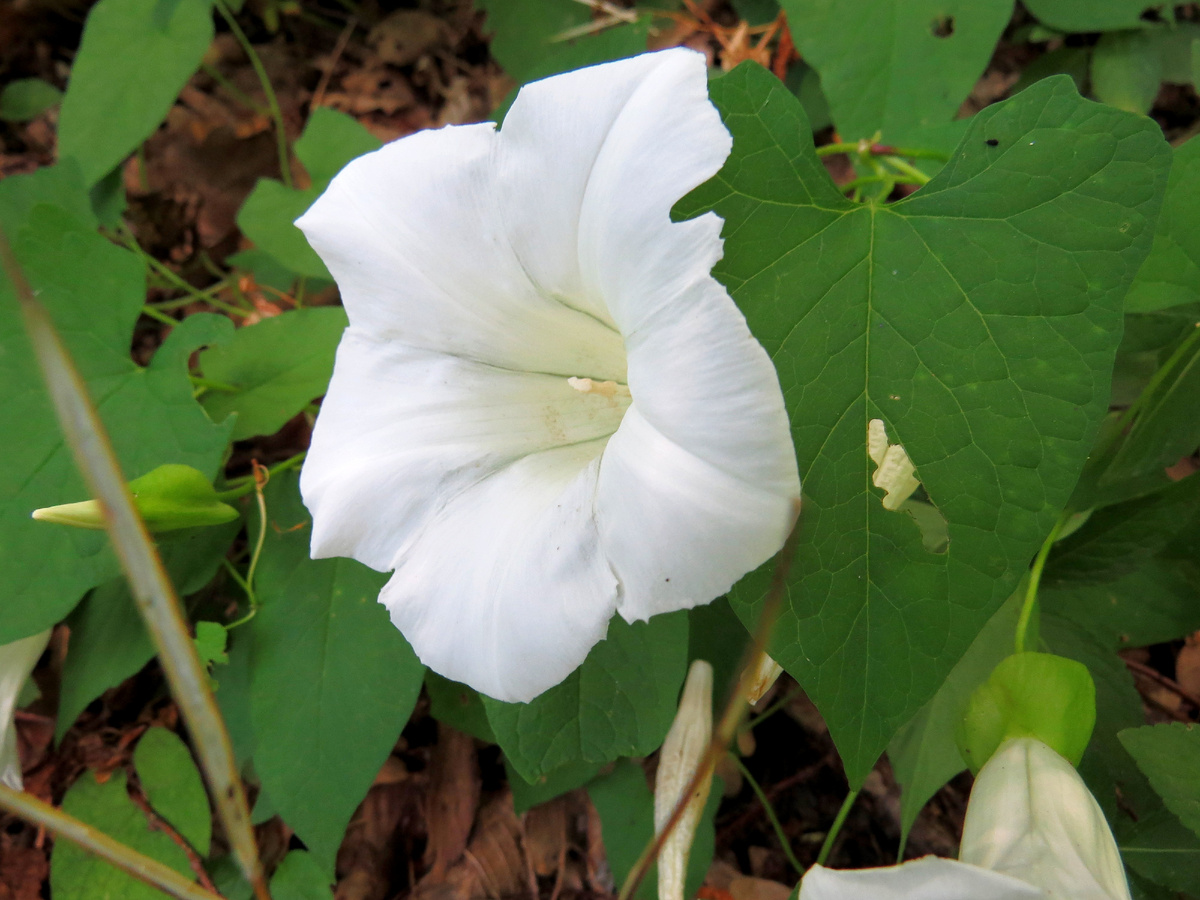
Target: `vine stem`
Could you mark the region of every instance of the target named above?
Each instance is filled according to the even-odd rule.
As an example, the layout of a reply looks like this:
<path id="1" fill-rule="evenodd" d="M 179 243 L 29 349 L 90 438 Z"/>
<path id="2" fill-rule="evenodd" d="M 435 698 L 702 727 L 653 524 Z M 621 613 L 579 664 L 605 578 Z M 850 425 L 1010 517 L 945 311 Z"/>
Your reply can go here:
<path id="1" fill-rule="evenodd" d="M 0 784 L 0 808 L 48 831 L 57 838 L 69 841 L 133 876 L 180 900 L 222 900 L 219 895 L 197 884 L 173 869 L 131 848 L 83 822 L 31 795 Z"/>
<path id="2" fill-rule="evenodd" d="M 731 753 L 729 756 L 752 789 L 763 807 L 765 813 L 775 832 L 782 849 L 789 863 L 798 875 L 802 875 L 806 868 L 801 864 L 792 851 L 789 840 L 777 815 L 767 795 L 742 761 L 736 754 Z"/>
<path id="3" fill-rule="evenodd" d="M 214 0 L 214 4 L 229 27 L 235 38 L 247 56 L 264 92 L 276 132 L 277 144 L 282 181 L 289 188 L 294 187 L 290 167 L 290 156 L 285 125 L 281 109 L 267 73 L 260 58 L 224 0 Z"/>
<path id="4" fill-rule="evenodd" d="M 816 865 L 824 865 L 831 854 L 834 844 L 847 817 L 849 812 L 857 798 L 859 791 L 851 790 L 847 795 L 822 845 L 816 861 Z"/>
<path id="5" fill-rule="evenodd" d="M 1020 615 L 1016 626 L 1015 641 L 1015 653 L 1025 652 L 1027 633 L 1036 604 L 1040 581 L 1048 555 L 1071 514 L 1070 509 L 1064 509 L 1039 550 L 1032 566 Z"/>

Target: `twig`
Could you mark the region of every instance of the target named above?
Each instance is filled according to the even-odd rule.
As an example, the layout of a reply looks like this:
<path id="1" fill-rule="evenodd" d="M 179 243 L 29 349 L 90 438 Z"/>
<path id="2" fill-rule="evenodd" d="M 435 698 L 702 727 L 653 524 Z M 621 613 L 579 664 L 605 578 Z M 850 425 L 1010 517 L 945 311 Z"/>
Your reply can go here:
<path id="1" fill-rule="evenodd" d="M 1155 682 L 1175 694 L 1195 707 L 1200 710 L 1200 697 L 1191 693 L 1179 684 L 1146 664 L 1122 657 L 1127 668 Z"/>
<path id="2" fill-rule="evenodd" d="M 357 16 L 352 15 L 340 35 L 334 47 L 330 57 L 328 66 L 322 74 L 310 103 L 310 111 L 322 106 L 333 72 L 336 67 L 348 44 L 349 40 L 358 24 Z"/>

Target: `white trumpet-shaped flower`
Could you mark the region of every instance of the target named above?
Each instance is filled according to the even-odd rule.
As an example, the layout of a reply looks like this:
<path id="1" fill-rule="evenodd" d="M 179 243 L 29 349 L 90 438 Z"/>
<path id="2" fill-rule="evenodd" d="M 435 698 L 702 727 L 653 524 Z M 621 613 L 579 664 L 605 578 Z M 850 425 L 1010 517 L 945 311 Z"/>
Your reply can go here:
<path id="1" fill-rule="evenodd" d="M 14 717 L 17 703 L 21 690 L 48 643 L 52 631 L 46 631 L 0 646 L 0 783 L 17 790 L 22 790 L 22 775 Z"/>
<path id="2" fill-rule="evenodd" d="M 337 279 L 349 319 L 300 483 L 313 520 L 313 556 L 350 556 L 380 570 L 396 570 L 379 598 L 423 661 L 436 671 L 502 700 L 528 700 L 567 676 L 605 634 L 614 611 L 630 622 L 708 602 L 779 550 L 791 524 L 800 482 L 776 370 L 711 268 L 722 255 L 721 219 L 714 214 L 672 223 L 672 205 L 719 170 L 732 142 L 708 96 L 704 57 L 678 48 L 556 76 L 523 88 L 498 131 L 491 123 L 420 132 L 351 162 L 297 223 Z"/>
<path id="3" fill-rule="evenodd" d="M 958 861 L 928 857 L 893 867 L 840 872 L 815 866 L 802 881 L 800 900 L 858 900 L 866 896 L 881 900 L 1092 900 L 1131 900 L 1121 857 L 1101 809 L 1073 766 L 1050 747 L 1032 737 L 1007 740 L 979 771 L 969 802 Z"/>

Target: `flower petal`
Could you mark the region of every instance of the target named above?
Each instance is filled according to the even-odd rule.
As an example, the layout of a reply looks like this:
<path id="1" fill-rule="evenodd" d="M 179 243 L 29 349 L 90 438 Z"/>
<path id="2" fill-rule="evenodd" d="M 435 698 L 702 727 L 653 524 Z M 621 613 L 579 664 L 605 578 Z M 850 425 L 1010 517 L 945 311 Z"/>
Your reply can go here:
<path id="1" fill-rule="evenodd" d="M 628 342 L 630 388 L 635 402 L 604 452 L 596 507 L 605 554 L 623 586 L 619 611 L 628 621 L 709 602 L 780 549 L 794 520 L 800 485 L 788 421 L 775 369 L 722 286 L 711 279 L 652 313 Z"/>
<path id="2" fill-rule="evenodd" d="M 52 630 L 46 631 L 0 646 L 0 783 L 16 790 L 22 790 L 22 774 L 15 726 L 13 717 L 20 691 L 47 646 Z"/>
<path id="3" fill-rule="evenodd" d="M 1017 879 L 971 866 L 958 861 L 933 857 L 924 857 L 898 866 L 853 870 L 833 870 L 817 865 L 808 870 L 801 883 L 799 900 L 923 900 L 1049 900 L 1047 894 Z"/>
<path id="4" fill-rule="evenodd" d="M 611 325 L 613 321 L 596 267 L 641 268 L 646 232 L 657 239 L 669 221 L 670 209 L 685 193 L 717 173 L 732 143 L 707 95 L 707 69 L 703 55 L 690 50 L 672 49 L 578 70 L 524 86 L 505 117 L 498 144 L 499 191 L 509 237 L 523 267 L 543 290 Z M 597 256 L 596 239 L 603 237 L 605 249 Z M 590 269 L 586 281 L 580 264 Z"/>
<path id="5" fill-rule="evenodd" d="M 396 560 L 397 571 L 380 595 L 397 627 L 405 634 L 422 662 L 446 677 L 463 682 L 491 697 L 506 701 L 527 701 L 563 680 L 604 636 L 616 602 L 617 582 L 600 554 L 592 506 L 602 440 L 529 455 L 465 491 L 445 507 Z"/>
<path id="6" fill-rule="evenodd" d="M 611 327 L 544 294 L 533 285 L 509 243 L 497 202 L 494 157 L 499 139 L 490 123 L 415 133 L 350 162 L 333 180 L 329 187 L 297 223 L 335 277 L 351 323 L 379 337 L 518 370 L 624 381 L 624 355 L 620 337 Z"/>
<path id="7" fill-rule="evenodd" d="M 984 765 L 976 779 L 965 820 L 960 855 L 962 861 L 1018 877 L 1045 890 L 1050 896 L 1075 898 L 1079 900 L 1129 900 L 1130 895 L 1121 858 L 1103 812 L 1074 767 L 1050 747 L 1032 737 L 1008 740 Z"/>
<path id="8" fill-rule="evenodd" d="M 598 393 L 581 393 L 560 377 L 516 372 L 375 339 L 352 325 L 338 348 L 333 379 L 321 410 L 301 479 L 301 492 L 313 518 L 312 550 L 314 557 L 349 556 L 381 571 L 395 567 L 397 556 L 450 500 L 527 454 L 608 437 L 620 422 L 627 400 Z M 592 448 L 590 459 L 600 453 L 601 445 Z"/>

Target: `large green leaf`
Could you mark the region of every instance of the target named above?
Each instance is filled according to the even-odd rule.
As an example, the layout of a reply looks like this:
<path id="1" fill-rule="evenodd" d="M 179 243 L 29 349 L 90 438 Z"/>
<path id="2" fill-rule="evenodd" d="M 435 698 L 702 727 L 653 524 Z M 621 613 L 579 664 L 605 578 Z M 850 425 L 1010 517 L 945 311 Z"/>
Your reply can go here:
<path id="1" fill-rule="evenodd" d="M 847 140 L 869 138 L 879 130 L 885 143 L 953 146 L 963 126 L 954 122 L 958 109 L 986 67 L 997 42 L 1012 13 L 1012 0 L 781 0 L 793 38 L 805 61 L 818 71 L 837 131 Z"/>
<path id="2" fill-rule="evenodd" d="M 84 772 L 66 793 L 62 803 L 63 811 L 81 820 L 139 852 L 169 866 L 189 878 L 192 873 L 186 854 L 166 833 L 150 830 L 146 817 L 127 795 L 125 770 L 117 769 L 102 785 L 91 771 Z M 155 888 L 122 871 L 66 840 L 55 842 L 51 858 L 50 883 L 54 900 L 161 900 L 162 894 Z"/>
<path id="3" fill-rule="evenodd" d="M 100 0 L 89 13 L 60 113 L 58 132 L 59 157 L 78 160 L 88 187 L 99 181 L 156 129 L 199 64 L 213 38 L 211 3 L 205 0 Z"/>
<path id="4" fill-rule="evenodd" d="M 248 626 L 253 634 L 251 689 L 255 769 L 280 814 L 305 843 L 329 876 L 347 823 L 393 747 L 419 695 L 424 669 L 377 600 L 386 577 L 350 559 L 314 560 L 309 559 L 309 517 L 300 500 L 295 473 L 274 478 L 266 492 L 268 519 L 267 535 L 256 579 L 260 610 Z"/>
<path id="5" fill-rule="evenodd" d="M 901 803 L 901 830 L 903 842 L 923 807 L 938 790 L 966 767 L 954 735 L 962 722 L 971 694 L 984 682 L 999 663 L 1014 651 L 1015 631 L 1023 600 L 1023 592 L 1018 590 L 987 623 L 951 672 L 935 696 L 908 722 L 899 730 L 888 746 L 888 755 L 898 783 L 902 786 Z"/>
<path id="6" fill-rule="evenodd" d="M 1137 274 L 1126 298 L 1126 310 L 1130 312 L 1146 312 L 1200 301 L 1200 172 L 1200 140 L 1190 140 L 1175 149 L 1171 172 L 1151 251 Z"/>
<path id="7" fill-rule="evenodd" d="M 1124 730 L 1119 735 L 1121 742 L 1130 753 L 1169 809 L 1198 836 L 1200 836 L 1200 728 L 1178 722 Z"/>
<path id="8" fill-rule="evenodd" d="M 609 625 L 607 638 L 595 646 L 580 667 L 559 684 L 528 703 L 504 703 L 484 696 L 483 701 L 492 730 L 511 765 L 529 782 L 566 764 L 583 762 L 604 763 L 622 756 L 644 756 L 659 747 L 675 715 L 679 690 L 686 672 L 688 636 L 687 614 L 683 611 L 651 618 L 648 622 L 630 625 L 615 615 Z"/>
<path id="9" fill-rule="evenodd" d="M 1123 859 L 1134 872 L 1174 892 L 1185 892 L 1192 896 L 1200 895 L 1200 840 L 1164 807 L 1144 816 L 1122 836 L 1119 846 Z M 1168 900 L 1180 900 L 1177 893 L 1167 894 Z"/>
<path id="10" fill-rule="evenodd" d="M 208 348 L 200 357 L 200 365 L 206 378 L 238 390 L 211 390 L 202 397 L 202 405 L 216 422 L 234 412 L 238 415 L 233 427 L 233 440 L 239 440 L 262 434 L 273 434 L 315 398 L 325 393 L 332 373 L 336 348 L 348 321 L 342 307 L 324 307 L 290 311 L 236 331 L 229 343 Z"/>
<path id="11" fill-rule="evenodd" d="M 226 318 L 204 314 L 192 316 L 175 328 L 146 369 L 133 364 L 129 352 L 132 331 L 144 300 L 144 271 L 137 257 L 102 238 L 82 212 L 86 200 L 66 208 L 35 203 L 40 191 L 60 199 L 62 173 L 11 177 L 0 184 L 0 214 L 28 278 L 60 330 L 108 430 L 125 473 L 131 480 L 165 463 L 187 464 L 214 476 L 229 439 L 229 427 L 214 425 L 195 401 L 187 374 L 188 354 L 233 327 Z M 88 589 L 118 574 L 104 534 L 33 521 L 29 514 L 37 508 L 86 499 L 86 491 L 59 431 L 7 280 L 0 278 L 0 407 L 0 431 L 9 437 L 0 467 L 0 569 L 4 570 L 9 599 L 0 608 L 0 644 L 40 631 L 65 616 Z"/>
<path id="12" fill-rule="evenodd" d="M 961 145 L 938 176 L 910 198 L 892 206 L 859 205 L 842 198 L 815 154 L 800 104 L 763 69 L 748 64 L 712 84 L 712 94 L 734 136 L 733 152 L 721 173 L 678 205 L 681 216 L 712 209 L 725 218 L 725 256 L 715 269 L 778 367 L 806 492 L 797 555 L 771 654 L 799 680 L 824 714 L 853 784 L 859 785 L 896 730 L 931 697 L 983 625 L 1013 589 L 1071 492 L 1106 409 L 1110 374 L 1120 333 L 1122 295 L 1147 250 L 1169 164 L 1169 150 L 1152 121 L 1080 99 L 1067 77 L 1050 79 L 976 115 Z M 932 502 L 948 524 L 948 550 L 929 553 L 912 517 L 883 509 L 866 446 L 868 421 L 884 419 L 891 440 L 905 447 Z M 743 621 L 752 621 L 771 575 L 766 566 L 736 588 L 733 597 Z"/>

